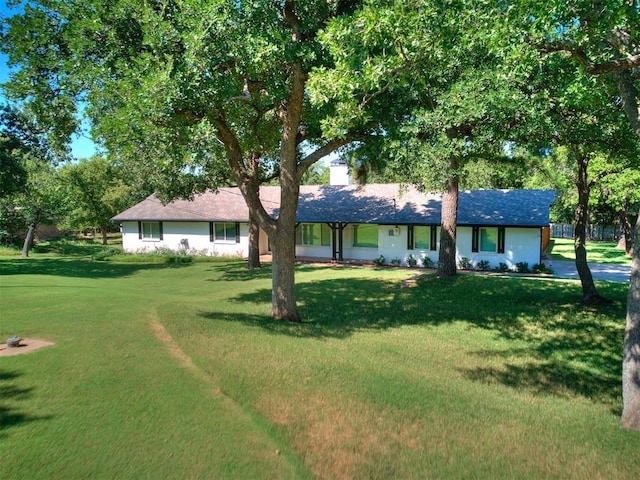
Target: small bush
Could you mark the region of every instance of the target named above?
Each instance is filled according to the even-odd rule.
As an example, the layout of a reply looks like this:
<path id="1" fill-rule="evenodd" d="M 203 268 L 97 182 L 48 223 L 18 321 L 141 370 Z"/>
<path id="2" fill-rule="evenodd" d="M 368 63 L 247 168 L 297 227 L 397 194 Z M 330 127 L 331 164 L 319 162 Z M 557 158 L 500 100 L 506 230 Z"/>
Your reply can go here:
<path id="1" fill-rule="evenodd" d="M 477 266 L 478 270 L 485 271 L 491 270 L 490 269 L 490 262 L 487 260 L 482 260 L 478 262 Z"/>
<path id="2" fill-rule="evenodd" d="M 115 256 L 122 255 L 122 251 L 117 248 L 107 248 L 109 249 L 102 250 L 92 255 L 91 259 L 98 261 L 103 261 Z"/>
<path id="3" fill-rule="evenodd" d="M 530 273 L 531 271 L 529 267 L 528 262 L 517 262 L 516 265 L 516 271 L 519 273 Z"/>
<path id="4" fill-rule="evenodd" d="M 410 267 L 414 267 L 416 266 L 418 262 L 416 258 L 415 258 L 413 254 L 410 254 L 407 259 L 407 265 Z"/>
<path id="5" fill-rule="evenodd" d="M 539 264 L 534 264 L 532 268 L 533 273 L 544 274 L 554 274 L 553 270 L 546 266 L 543 262 Z"/>
<path id="6" fill-rule="evenodd" d="M 384 256 L 382 254 L 375 259 L 373 261 L 374 264 L 378 266 L 382 266 L 386 265 L 386 260 Z"/>
<path id="7" fill-rule="evenodd" d="M 473 262 L 467 257 L 462 257 L 459 261 L 457 266 L 461 269 L 465 270 L 469 270 L 473 269 Z"/>
<path id="8" fill-rule="evenodd" d="M 498 267 L 494 269 L 495 271 L 504 273 L 510 271 L 509 267 L 508 266 L 505 262 L 500 262 Z"/>
<path id="9" fill-rule="evenodd" d="M 422 264 L 424 268 L 434 268 L 435 264 L 435 262 L 429 257 L 425 255 L 422 259 Z"/>
<path id="10" fill-rule="evenodd" d="M 390 264 L 393 266 L 400 266 L 402 262 L 401 263 L 401 259 L 396 257 L 390 261 Z"/>

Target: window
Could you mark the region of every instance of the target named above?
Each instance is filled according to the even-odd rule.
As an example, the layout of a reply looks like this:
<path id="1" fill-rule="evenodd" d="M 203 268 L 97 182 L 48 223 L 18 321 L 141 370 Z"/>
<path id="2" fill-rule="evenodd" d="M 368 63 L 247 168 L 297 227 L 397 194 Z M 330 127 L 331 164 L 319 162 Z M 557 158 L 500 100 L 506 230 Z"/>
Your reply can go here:
<path id="1" fill-rule="evenodd" d="M 487 228 L 473 227 L 472 234 L 472 252 L 479 252 L 504 253 L 505 243 L 505 227 L 491 228 Z"/>
<path id="2" fill-rule="evenodd" d="M 146 240 L 158 241 L 163 239 L 162 222 L 138 222 L 139 235 L 139 239 Z"/>
<path id="3" fill-rule="evenodd" d="M 355 247 L 359 247 L 378 248 L 378 225 L 370 225 L 360 224 L 353 226 L 353 234 L 354 232 L 353 245 Z"/>
<path id="4" fill-rule="evenodd" d="M 417 249 L 431 249 L 431 228 L 427 226 L 414 226 L 414 247 Z"/>
<path id="5" fill-rule="evenodd" d="M 431 226 L 418 226 L 408 225 L 408 250 L 417 249 L 428 249 L 432 251 L 437 251 L 437 226 L 433 225 Z"/>
<path id="6" fill-rule="evenodd" d="M 315 245 L 328 246 L 330 245 L 331 231 L 329 226 L 324 224 L 301 224 L 296 227 L 296 245 Z"/>
<path id="7" fill-rule="evenodd" d="M 219 241 L 234 242 L 239 243 L 239 223 L 214 223 L 213 226 L 214 240 Z"/>
<path id="8" fill-rule="evenodd" d="M 497 252 L 497 228 L 480 228 L 480 251 L 485 252 Z"/>

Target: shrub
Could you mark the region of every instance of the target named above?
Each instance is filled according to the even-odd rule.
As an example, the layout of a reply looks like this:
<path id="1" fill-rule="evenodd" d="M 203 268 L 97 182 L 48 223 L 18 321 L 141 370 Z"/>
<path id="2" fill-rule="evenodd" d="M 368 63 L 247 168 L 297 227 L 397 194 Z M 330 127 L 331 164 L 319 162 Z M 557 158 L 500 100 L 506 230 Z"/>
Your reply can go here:
<path id="1" fill-rule="evenodd" d="M 469 270 L 473 269 L 473 262 L 467 257 L 463 257 L 459 260 L 458 267 L 461 269 L 465 270 Z"/>
<path id="2" fill-rule="evenodd" d="M 386 260 L 384 256 L 382 254 L 375 259 L 373 261 L 374 264 L 378 266 L 382 266 L 386 265 Z"/>
<path id="3" fill-rule="evenodd" d="M 531 271 L 529 267 L 528 262 L 517 262 L 516 265 L 516 271 L 519 273 L 530 273 Z"/>
<path id="4" fill-rule="evenodd" d="M 478 262 L 477 267 L 478 269 L 482 271 L 486 271 L 490 270 L 490 262 L 487 260 L 482 260 Z"/>
<path id="5" fill-rule="evenodd" d="M 500 262 L 498 267 L 495 270 L 499 272 L 506 272 L 510 271 L 510 270 L 508 266 L 505 262 Z"/>
<path id="6" fill-rule="evenodd" d="M 390 264 L 393 266 L 400 266 L 401 264 L 401 259 L 396 257 L 390 261 Z"/>
<path id="7" fill-rule="evenodd" d="M 426 255 L 422 258 L 422 264 L 424 268 L 434 268 L 435 264 L 435 263 L 431 258 Z"/>
<path id="8" fill-rule="evenodd" d="M 410 254 L 407 259 L 407 265 L 410 267 L 414 267 L 416 266 L 418 262 L 416 258 L 415 258 L 413 254 Z"/>
<path id="9" fill-rule="evenodd" d="M 532 268 L 533 273 L 546 274 L 554 274 L 553 270 L 548 267 L 543 263 L 539 263 L 541 264 L 534 264 Z"/>
<path id="10" fill-rule="evenodd" d="M 117 248 L 107 248 L 109 249 L 102 250 L 92 255 L 92 260 L 103 261 L 108 259 L 113 256 L 122 255 L 122 250 Z"/>

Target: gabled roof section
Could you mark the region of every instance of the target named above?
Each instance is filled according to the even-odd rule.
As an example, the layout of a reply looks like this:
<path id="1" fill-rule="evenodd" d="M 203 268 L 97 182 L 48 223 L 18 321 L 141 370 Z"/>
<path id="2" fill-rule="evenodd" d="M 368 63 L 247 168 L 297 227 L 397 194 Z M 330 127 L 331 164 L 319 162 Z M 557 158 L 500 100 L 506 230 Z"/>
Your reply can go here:
<path id="1" fill-rule="evenodd" d="M 441 196 L 436 194 L 426 194 L 419 191 L 414 186 L 402 186 L 398 184 L 368 184 L 363 185 L 329 186 L 302 186 L 300 190 L 300 200 L 297 217 L 298 221 L 305 222 L 332 222 L 355 223 L 395 224 L 440 224 Z"/>
<path id="2" fill-rule="evenodd" d="M 151 195 L 141 202 L 114 217 L 112 221 L 236 221 L 247 222 L 249 218 L 248 208 L 239 189 L 235 187 L 222 188 L 217 191 L 209 191 L 196 195 L 190 200 L 178 199 L 166 204 L 162 203 L 155 195 Z M 265 191 L 261 191 L 261 197 L 266 207 L 271 206 L 271 211 L 279 207 L 279 187 L 266 187 Z M 271 198 L 275 195 L 275 199 Z"/>
<path id="3" fill-rule="evenodd" d="M 551 204 L 555 201 L 556 193 L 552 190 L 476 190 L 460 192 L 459 201 L 458 224 L 462 225 L 485 226 L 489 225 L 512 226 L 527 226 L 531 227 L 548 226 L 550 222 L 549 216 Z"/>
<path id="4" fill-rule="evenodd" d="M 388 184 L 368 184 L 370 185 L 320 186 L 301 186 L 297 218 L 298 222 L 319 223 L 335 222 L 352 223 L 440 225 L 442 194 L 424 193 L 410 185 Z M 477 190 L 459 192 L 458 225 L 475 226 L 514 226 L 533 227 L 549 225 L 549 208 L 555 199 L 555 192 L 550 190 Z M 176 200 L 164 205 L 153 195 L 131 208 L 114 217 L 113 221 L 232 221 L 247 222 L 249 218 L 248 209 L 238 188 L 230 187 L 197 195 L 191 200 Z M 280 190 L 277 186 L 261 187 L 260 196 L 264 206 L 273 217 L 277 216 L 279 208 Z"/>

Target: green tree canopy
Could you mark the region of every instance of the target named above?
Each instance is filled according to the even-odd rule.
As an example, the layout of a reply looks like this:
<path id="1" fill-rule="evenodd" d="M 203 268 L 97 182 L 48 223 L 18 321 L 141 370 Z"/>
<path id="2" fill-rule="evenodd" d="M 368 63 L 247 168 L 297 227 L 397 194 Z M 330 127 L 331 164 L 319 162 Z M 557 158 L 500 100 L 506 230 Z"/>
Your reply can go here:
<path id="1" fill-rule="evenodd" d="M 316 36 L 331 18 L 347 15 L 358 5 L 357 1 L 296 0 L 270 1 L 205 0 L 140 2 L 135 0 L 65 2 L 52 0 L 40 0 L 27 3 L 23 13 L 8 19 L 0 46 L 9 56 L 11 65 L 18 67 L 6 88 L 9 95 L 27 104 L 41 123 L 51 125 L 51 135 L 62 144 L 78 126 L 79 112 L 88 115 L 97 141 L 124 162 L 132 162 L 136 170 L 161 188 L 162 197 L 187 196 L 196 190 L 226 184 L 230 171 L 261 228 L 270 236 L 273 255 L 273 316 L 298 321 L 294 284 L 294 246 L 295 216 L 301 177 L 313 163 L 351 141 L 354 134 L 348 131 L 323 132 L 320 125 L 335 108 L 330 104 L 319 107 L 308 102 L 306 85 L 310 70 L 329 61 Z M 259 183 L 264 171 L 278 174 L 282 193 L 278 218 L 271 218 L 260 202 Z"/>
<path id="2" fill-rule="evenodd" d="M 418 184 L 429 190 L 446 191 L 443 201 L 443 212 L 438 273 L 441 277 L 456 274 L 455 240 L 458 186 L 467 164 L 506 158 L 505 146 L 513 129 L 527 117 L 529 105 L 524 87 L 526 78 L 510 66 L 508 54 L 496 44 L 495 32 L 506 17 L 500 6 L 468 1 L 447 1 L 443 2 L 397 0 L 386 2 L 369 1 L 352 17 L 335 19 L 321 37 L 334 61 L 335 66 L 316 68 L 311 79 L 312 99 L 319 104 L 336 102 L 335 114 L 324 121 L 323 128 L 329 132 L 339 132 L 369 124 L 372 118 L 378 123 L 377 142 L 361 143 L 359 162 L 385 158 L 386 175 L 404 182 Z M 356 171 L 366 171 L 369 165 L 355 165 Z"/>
<path id="3" fill-rule="evenodd" d="M 132 188 L 125 183 L 121 170 L 104 157 L 96 156 L 90 159 L 86 159 L 63 167 L 59 173 L 60 180 L 64 186 L 69 205 L 69 209 L 65 223 L 76 230 L 82 230 L 88 228 L 96 228 L 102 233 L 102 244 L 107 244 L 107 234 L 111 225 L 111 218 L 133 204 Z"/>

